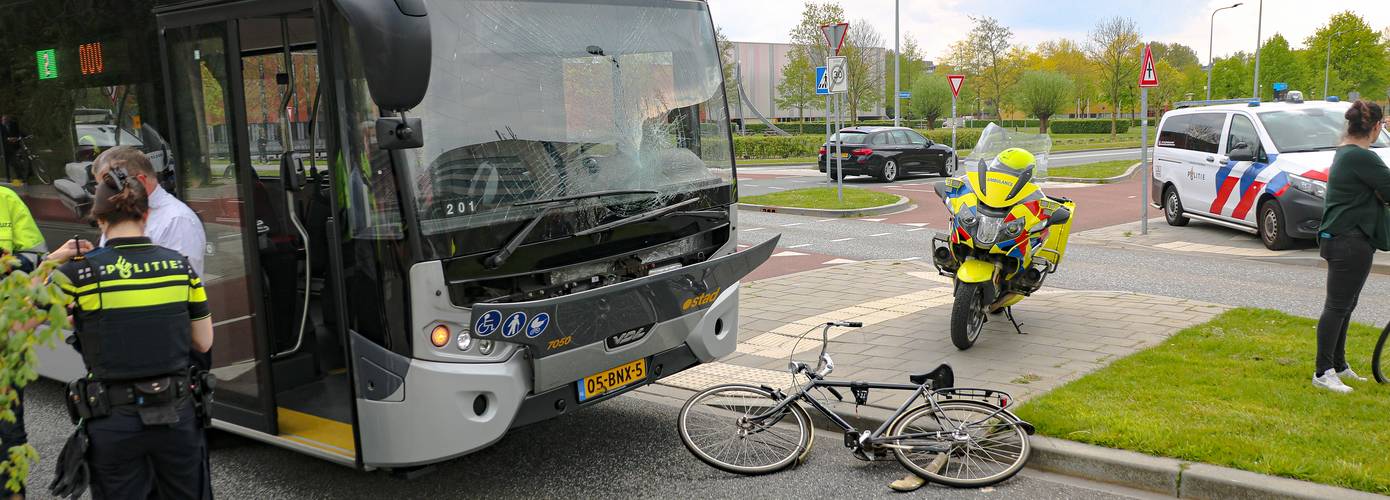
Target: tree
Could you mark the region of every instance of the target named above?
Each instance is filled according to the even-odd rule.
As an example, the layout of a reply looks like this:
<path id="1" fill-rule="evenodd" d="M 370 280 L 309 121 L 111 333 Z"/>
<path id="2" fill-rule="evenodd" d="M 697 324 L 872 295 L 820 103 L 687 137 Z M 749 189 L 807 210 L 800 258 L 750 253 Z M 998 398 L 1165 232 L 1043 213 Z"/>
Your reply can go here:
<path id="1" fill-rule="evenodd" d="M 911 87 L 912 97 L 908 104 L 909 109 L 914 115 L 926 120 L 929 129 L 934 127 L 936 121 L 944 116 L 950 109 L 952 96 L 949 84 L 944 76 L 933 77 L 923 74 L 915 78 L 913 87 Z"/>
<path id="2" fill-rule="evenodd" d="M 730 112 L 740 108 L 741 98 L 738 88 L 738 75 L 736 71 L 737 59 L 734 45 L 724 34 L 721 27 L 716 27 L 716 38 L 721 61 L 724 81 L 724 88 Z"/>
<path id="3" fill-rule="evenodd" d="M 801 121 L 805 122 L 805 107 L 814 106 L 819 100 L 819 96 L 815 92 L 815 69 L 810 63 L 809 59 L 800 51 L 794 50 L 789 53 L 787 62 L 782 69 L 782 81 L 778 83 L 776 89 L 778 96 L 775 103 L 782 108 L 796 108 Z"/>
<path id="4" fill-rule="evenodd" d="M 996 108 L 996 115 L 1008 88 L 1012 85 L 1017 76 L 1017 65 L 1009 56 L 1013 34 L 1009 28 L 999 23 L 997 19 L 990 17 L 981 17 L 977 18 L 972 16 L 974 27 L 965 41 L 974 59 L 973 64 L 978 68 L 980 77 L 984 80 L 982 87 L 986 92 L 981 93 L 988 99 L 994 101 Z"/>
<path id="5" fill-rule="evenodd" d="M 1083 100 L 1088 102 L 1096 96 L 1096 81 L 1098 77 L 1096 69 L 1087 57 L 1083 47 L 1072 40 L 1063 38 L 1053 41 L 1047 41 L 1040 44 L 1037 49 L 1042 58 L 1041 65 L 1029 69 L 1058 71 L 1068 76 L 1074 82 L 1073 97 L 1079 101 Z M 1079 102 L 1077 108 L 1078 114 L 1082 112 Z"/>
<path id="6" fill-rule="evenodd" d="M 1327 51 L 1331 47 L 1330 81 L 1329 92 L 1333 95 L 1344 94 L 1354 90 L 1369 98 L 1381 96 L 1390 82 L 1390 47 L 1381 33 L 1374 30 L 1366 23 L 1365 19 L 1351 11 L 1345 11 L 1334 15 L 1305 40 L 1307 66 L 1321 69 L 1325 67 Z M 1317 78 L 1317 93 L 1321 93 L 1322 78 Z"/>
<path id="7" fill-rule="evenodd" d="M 10 387 L 22 388 L 38 378 L 35 348 L 40 345 L 51 346 L 61 330 L 69 327 L 66 309 L 71 300 L 56 283 L 50 283 L 44 277 L 48 276 L 58 267 L 56 262 L 45 262 L 32 274 L 19 271 L 9 272 L 18 264 L 18 260 L 9 255 L 2 255 L 0 261 L 0 281 L 0 325 L 4 325 L 5 339 L 0 345 L 0 378 L 8 382 L 0 386 L 0 420 L 12 423 L 16 420 L 13 408 L 18 403 L 18 393 Z M 25 444 L 12 447 L 4 451 L 4 460 L 0 462 L 0 472 L 8 473 L 11 479 L 3 486 L 16 493 L 26 483 L 32 464 L 39 458 L 33 445 Z M 48 322 L 38 327 L 27 327 L 44 321 Z M 47 308 L 37 307 L 38 304 L 47 304 Z"/>
<path id="8" fill-rule="evenodd" d="M 1175 43 L 1151 42 L 1150 45 L 1155 60 L 1166 60 L 1172 68 L 1181 69 L 1193 66 L 1200 66 L 1200 62 L 1196 53 L 1192 48 L 1180 43 Z"/>
<path id="9" fill-rule="evenodd" d="M 902 44 L 902 51 L 898 63 L 901 70 L 901 79 L 897 82 L 902 90 L 910 90 L 918 77 L 925 73 L 926 62 L 916 41 L 910 34 L 905 34 Z M 885 102 L 891 103 L 895 92 L 894 52 L 886 49 L 884 66 L 885 70 L 884 87 Z M 905 106 L 906 110 L 903 116 L 912 111 L 910 106 Z"/>
<path id="10" fill-rule="evenodd" d="M 882 102 L 883 74 L 883 66 L 884 59 L 879 51 L 883 44 L 883 37 L 865 20 L 861 19 L 852 23 L 841 53 L 846 59 L 848 68 L 849 86 L 847 94 L 848 104 L 851 120 L 857 124 L 860 111 L 871 111 Z"/>
<path id="11" fill-rule="evenodd" d="M 789 33 L 790 42 L 804 52 L 810 61 L 822 61 L 827 57 L 832 55 L 826 45 L 825 38 L 819 26 L 823 25 L 844 22 L 846 18 L 842 7 L 833 2 L 819 3 L 807 1 L 804 5 L 800 21 Z"/>
<path id="12" fill-rule="evenodd" d="M 1017 85 L 1017 100 L 1024 111 L 1039 119 L 1039 133 L 1046 133 L 1048 129 L 1048 124 L 1050 117 L 1065 108 L 1069 102 L 1073 89 L 1073 82 L 1062 73 L 1053 71 L 1028 71 L 1023 74 Z"/>
<path id="13" fill-rule="evenodd" d="M 1139 64 L 1135 63 L 1141 37 L 1134 20 L 1123 17 L 1115 17 L 1099 22 L 1088 36 L 1087 54 L 1098 71 L 1098 80 L 1100 93 L 1111 102 L 1111 133 L 1112 139 L 1116 134 L 1116 121 L 1122 105 L 1128 102 L 1129 94 L 1137 83 Z"/>
<path id="14" fill-rule="evenodd" d="M 1281 35 L 1276 33 L 1261 46 L 1261 77 L 1267 84 L 1261 86 L 1259 98 L 1263 100 L 1268 97 L 1272 98 L 1272 84 L 1278 82 L 1290 84 L 1291 88 L 1300 89 L 1305 83 L 1303 62 L 1290 48 L 1287 40 Z"/>
<path id="15" fill-rule="evenodd" d="M 1231 99 L 1249 97 L 1250 82 L 1253 78 L 1253 72 L 1252 57 L 1248 53 L 1238 52 L 1229 57 L 1216 59 L 1213 65 L 1211 81 L 1212 99 Z"/>

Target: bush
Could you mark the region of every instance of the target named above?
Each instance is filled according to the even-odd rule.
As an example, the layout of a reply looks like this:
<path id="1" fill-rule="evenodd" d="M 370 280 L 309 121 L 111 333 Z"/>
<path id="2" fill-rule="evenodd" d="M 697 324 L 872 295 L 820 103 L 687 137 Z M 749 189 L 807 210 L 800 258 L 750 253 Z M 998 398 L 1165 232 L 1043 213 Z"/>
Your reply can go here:
<path id="1" fill-rule="evenodd" d="M 824 143 L 824 137 L 820 135 L 764 136 L 749 136 L 734 136 L 735 156 L 740 159 L 768 159 L 813 156 L 817 155 L 819 147 Z"/>
<path id="2" fill-rule="evenodd" d="M 981 129 L 960 128 L 956 132 L 956 145 L 957 149 L 969 149 L 974 148 L 982 133 Z M 947 128 L 939 128 L 932 130 L 924 130 L 918 129 L 918 131 L 933 141 L 947 145 L 951 145 L 951 129 Z"/>
<path id="3" fill-rule="evenodd" d="M 969 120 L 965 121 L 965 128 L 985 128 L 991 123 L 997 124 L 998 126 L 1008 128 L 1022 128 L 1031 127 L 1035 128 L 1039 126 L 1039 120 L 1035 119 L 1022 119 L 1020 120 Z"/>
<path id="4" fill-rule="evenodd" d="M 1094 134 L 1111 133 L 1111 121 L 1107 119 L 1078 119 L 1076 120 L 1055 120 L 1050 123 L 1049 130 L 1051 134 Z M 1116 133 L 1126 133 L 1132 120 L 1121 119 L 1115 123 Z"/>

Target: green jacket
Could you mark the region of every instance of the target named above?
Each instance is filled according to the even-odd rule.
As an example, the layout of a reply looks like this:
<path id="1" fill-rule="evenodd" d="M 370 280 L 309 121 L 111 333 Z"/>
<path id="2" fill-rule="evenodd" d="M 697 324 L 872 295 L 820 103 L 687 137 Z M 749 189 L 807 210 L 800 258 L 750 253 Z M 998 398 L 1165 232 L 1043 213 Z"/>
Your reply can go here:
<path id="1" fill-rule="evenodd" d="M 1390 251 L 1390 210 L 1386 203 L 1390 198 L 1390 169 L 1375 152 L 1352 145 L 1337 148 L 1330 171 L 1325 200 L 1324 212 L 1320 232 L 1330 235 L 1338 235 L 1354 229 L 1360 229 L 1377 249 Z"/>
<path id="2" fill-rule="evenodd" d="M 47 251 L 43 237 L 23 200 L 12 189 L 0 188 L 0 253 L 13 254 L 21 259 L 21 269 L 28 270 L 38 262 L 38 257 Z"/>

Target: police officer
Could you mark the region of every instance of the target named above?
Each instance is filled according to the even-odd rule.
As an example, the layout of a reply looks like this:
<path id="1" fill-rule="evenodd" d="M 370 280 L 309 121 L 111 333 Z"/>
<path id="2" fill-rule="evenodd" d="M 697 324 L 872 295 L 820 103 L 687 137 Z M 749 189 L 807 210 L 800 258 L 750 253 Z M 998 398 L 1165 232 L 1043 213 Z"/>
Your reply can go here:
<path id="1" fill-rule="evenodd" d="M 93 498 L 132 499 L 161 498 L 194 499 L 211 498 L 211 485 L 201 416 L 195 410 L 190 351 L 205 352 L 212 346 L 213 334 L 206 296 L 198 276 L 185 257 L 175 251 L 152 244 L 143 231 L 150 210 L 146 189 L 130 171 L 151 167 L 129 163 L 149 160 L 142 155 L 103 155 L 98 156 L 94 170 L 105 173 L 98 182 L 92 213 L 107 240 L 105 246 L 61 265 L 56 283 L 74 298 L 74 322 L 77 344 L 90 375 L 69 385 L 71 410 L 81 417 L 90 441 L 88 460 Z"/>

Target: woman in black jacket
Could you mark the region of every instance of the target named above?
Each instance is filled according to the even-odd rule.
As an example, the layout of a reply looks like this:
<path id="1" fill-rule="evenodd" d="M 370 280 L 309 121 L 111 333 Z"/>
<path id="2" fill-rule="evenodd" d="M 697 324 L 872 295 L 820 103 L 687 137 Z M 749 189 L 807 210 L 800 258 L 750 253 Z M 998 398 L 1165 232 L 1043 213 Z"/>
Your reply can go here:
<path id="1" fill-rule="evenodd" d="M 1390 198 L 1390 170 L 1378 154 L 1370 149 L 1382 132 L 1383 109 L 1376 103 L 1357 100 L 1346 113 L 1347 133 L 1333 160 L 1327 185 L 1324 214 L 1319 234 L 1320 251 L 1328 266 L 1327 292 L 1324 308 L 1318 323 L 1316 369 L 1312 382 L 1314 386 L 1341 393 L 1350 393 L 1352 388 L 1344 384 L 1343 379 L 1366 381 L 1351 369 L 1345 358 L 1345 342 L 1352 312 L 1370 271 L 1375 250 L 1390 250 L 1390 209 L 1385 204 Z"/>

